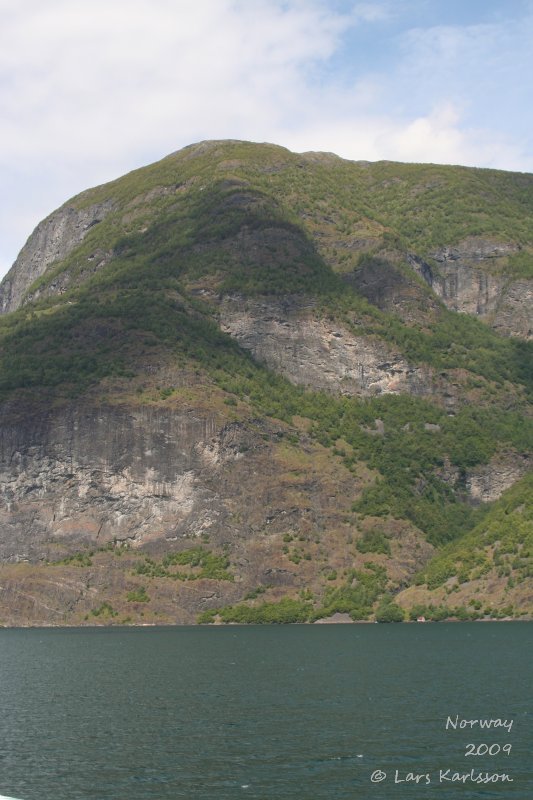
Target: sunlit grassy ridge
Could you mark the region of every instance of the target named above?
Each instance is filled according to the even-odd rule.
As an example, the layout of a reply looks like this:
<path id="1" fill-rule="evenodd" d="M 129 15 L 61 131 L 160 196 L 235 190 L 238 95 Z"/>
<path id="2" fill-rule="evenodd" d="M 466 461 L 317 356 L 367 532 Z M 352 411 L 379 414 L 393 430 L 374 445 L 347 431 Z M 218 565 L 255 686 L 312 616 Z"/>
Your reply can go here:
<path id="1" fill-rule="evenodd" d="M 533 205 L 533 175 L 440 165 L 352 162 L 321 155 L 293 154 L 281 147 L 240 142 L 210 142 L 192 146 L 108 184 L 85 192 L 69 202 L 80 208 L 113 198 L 116 210 L 87 235 L 80 249 L 63 263 L 55 266 L 49 274 L 70 267 L 93 249 L 114 247 L 118 237 L 153 225 L 148 241 L 167 245 L 167 252 L 193 242 L 200 228 L 203 238 L 229 233 L 231 217 L 242 224 L 242 207 L 216 207 L 227 194 L 246 194 L 253 199 L 252 220 L 273 220 L 293 224 L 311 236 L 318 225 L 345 235 L 358 234 L 373 240 L 376 247 L 398 245 L 427 258 L 435 248 L 453 245 L 471 236 L 483 236 L 522 247 L 504 266 L 516 274 L 531 275 L 533 270 L 533 236 L 530 222 Z"/>

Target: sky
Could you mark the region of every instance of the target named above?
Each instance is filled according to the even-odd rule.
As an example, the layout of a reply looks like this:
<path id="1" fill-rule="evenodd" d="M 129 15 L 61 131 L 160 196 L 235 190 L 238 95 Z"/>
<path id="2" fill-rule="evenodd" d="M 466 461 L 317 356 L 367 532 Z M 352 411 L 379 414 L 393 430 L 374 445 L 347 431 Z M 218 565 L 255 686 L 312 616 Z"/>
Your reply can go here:
<path id="1" fill-rule="evenodd" d="M 533 172 L 533 0 L 149 0 L 0 0 L 0 277 L 7 271 L 36 224 L 74 194 L 157 160 L 195 141 L 227 138 L 274 142 L 295 151 L 324 150 L 351 159 L 444 163 Z"/>

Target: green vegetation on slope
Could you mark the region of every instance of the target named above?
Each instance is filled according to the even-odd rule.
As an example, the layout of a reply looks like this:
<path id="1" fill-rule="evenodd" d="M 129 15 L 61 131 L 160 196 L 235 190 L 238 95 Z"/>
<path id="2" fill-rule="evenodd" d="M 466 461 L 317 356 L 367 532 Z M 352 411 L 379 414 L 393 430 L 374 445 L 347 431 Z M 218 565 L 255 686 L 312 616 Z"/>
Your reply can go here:
<path id="1" fill-rule="evenodd" d="M 281 147 L 243 142 L 208 142 L 186 148 L 152 165 L 135 171 L 107 185 L 83 193 L 75 201 L 80 206 L 102 201 L 111 196 L 125 206 L 158 187 L 174 186 L 177 192 L 170 196 L 150 197 L 150 203 L 160 208 L 176 202 L 184 188 L 199 193 L 208 190 L 212 181 L 239 181 L 244 190 L 251 186 L 283 202 L 292 212 L 295 219 L 319 213 L 326 217 L 332 214 L 339 225 L 349 230 L 356 218 L 374 222 L 408 241 L 414 250 L 429 251 L 440 246 L 453 244 L 469 236 L 491 236 L 526 244 L 531 243 L 530 215 L 533 204 L 533 176 L 528 174 L 428 164 L 403 164 L 391 162 L 350 162 L 320 154 L 294 154 Z"/>
<path id="2" fill-rule="evenodd" d="M 31 287 L 45 293 L 52 280 L 69 275 L 70 287 L 61 295 L 44 296 L 0 320 L 0 400 L 25 392 L 46 401 L 79 396 L 107 376 L 134 377 L 137 360 L 156 346 L 171 355 L 174 363 L 202 371 L 226 393 L 228 404 L 240 400 L 251 414 L 271 416 L 292 424 L 295 417 L 308 419 L 310 433 L 355 473 L 362 460 L 379 476 L 352 507 L 353 516 L 408 519 L 439 547 L 452 540 L 422 576 L 433 587 L 453 576 L 472 578 L 487 562 L 487 525 L 510 545 L 511 518 L 520 533 L 526 522 L 522 512 L 472 507 L 467 501 L 467 471 L 488 461 L 502 448 L 527 455 L 533 443 L 533 426 L 524 412 L 526 393 L 533 390 L 532 343 L 499 336 L 480 321 L 439 308 L 431 320 L 403 322 L 397 315 L 378 309 L 346 283 L 342 276 L 364 263 L 391 251 L 404 256 L 407 251 L 429 260 L 434 249 L 477 235 L 523 248 L 500 262 L 510 277 L 531 275 L 533 246 L 530 223 L 533 200 L 533 176 L 434 165 L 360 164 L 324 156 L 294 155 L 280 148 L 236 142 L 193 147 L 74 199 L 78 208 L 113 197 L 115 208 L 64 261 L 55 265 Z M 337 397 L 298 388 L 259 365 L 218 327 L 216 298 L 229 292 L 250 296 L 298 294 L 312 299 L 317 314 L 345 324 L 357 335 L 373 336 L 393 345 L 413 365 L 428 365 L 446 378 L 452 370 L 464 370 L 471 385 L 482 389 L 482 402 L 463 405 L 451 417 L 437 405 L 415 397 L 385 396 L 369 399 Z M 137 572 L 152 578 L 233 580 L 227 559 L 200 549 L 138 564 Z M 366 618 L 387 590 L 384 581 L 371 570 L 325 592 L 321 614 L 344 610 L 357 618 Z M 219 612 L 224 621 L 279 621 L 311 619 L 316 611 L 306 600 L 293 605 L 236 606 Z M 499 543 L 490 557 L 498 568 L 518 571 L 509 578 L 522 580 L 523 539 L 505 551 Z M 357 545 L 364 552 L 388 555 L 391 545 L 385 536 L 369 535 Z M 86 264 L 95 250 L 111 254 L 108 263 L 96 274 Z M 450 466 L 458 470 L 459 486 L 451 486 L 443 474 Z M 388 601 L 383 601 L 383 617 L 399 615 Z M 359 237 L 368 241 L 363 250 L 351 242 Z"/>
<path id="3" fill-rule="evenodd" d="M 435 473 L 447 458 L 464 473 L 470 467 L 488 461 L 502 443 L 527 453 L 532 445 L 532 424 L 517 412 L 488 407 L 465 406 L 453 418 L 433 404 L 414 397 L 386 396 L 363 400 L 303 391 L 258 365 L 230 337 L 222 333 L 203 304 L 181 292 L 167 288 L 150 289 L 151 275 L 146 286 L 138 273 L 139 287 L 130 287 L 130 278 L 99 289 L 93 282 L 76 291 L 76 299 L 64 305 L 47 301 L 31 309 L 24 309 L 3 319 L 1 386 L 5 393 L 16 388 L 56 387 L 58 392 L 74 396 L 106 374 L 128 375 L 148 334 L 170 349 L 178 363 L 197 365 L 208 372 L 223 390 L 244 400 L 255 411 L 291 422 L 293 415 L 312 420 L 311 432 L 325 446 L 334 447 L 338 439 L 344 439 L 354 451 L 344 459 L 349 468 L 362 459 L 383 476 L 354 507 L 354 512 L 375 516 L 391 515 L 412 520 L 435 544 L 451 539 L 475 525 L 480 513 L 461 501 Z M 385 436 L 371 435 L 374 419 L 381 419 L 385 426 Z M 437 430 L 426 431 L 426 423 L 440 426 Z"/>
<path id="4" fill-rule="evenodd" d="M 377 600 L 383 596 L 387 583 L 387 574 L 385 568 L 368 561 L 363 570 L 349 570 L 345 576 L 343 586 L 327 588 L 321 603 L 314 605 L 311 598 L 299 599 L 284 598 L 277 603 L 265 602 L 251 605 L 246 602 L 204 612 L 197 620 L 201 623 L 213 623 L 217 615 L 222 622 L 255 624 L 311 622 L 323 617 L 327 618 L 335 613 L 347 613 L 355 620 L 364 620 L 368 619 Z M 388 606 L 391 602 L 390 598 L 383 600 L 380 607 Z"/>
<path id="5" fill-rule="evenodd" d="M 152 578 L 170 578 L 174 580 L 194 580 L 208 578 L 215 580 L 233 581 L 234 577 L 228 570 L 230 565 L 227 555 L 217 555 L 200 546 L 175 553 L 169 553 L 163 557 L 162 562 L 157 562 L 148 556 L 136 565 L 134 572 L 138 575 L 142 575 Z M 187 566 L 187 571 L 172 569 L 177 566 Z"/>
<path id="6" fill-rule="evenodd" d="M 189 289 L 206 286 L 220 293 L 237 291 L 248 295 L 304 293 L 319 300 L 319 311 L 349 325 L 356 334 L 372 334 L 394 344 L 412 364 L 427 364 L 438 370 L 464 369 L 497 384 L 507 381 L 533 389 L 532 343 L 499 336 L 478 320 L 442 309 L 430 323 L 404 324 L 396 315 L 382 311 L 357 294 L 336 272 L 337 262 L 316 232 L 320 225 L 332 224 L 337 237 L 350 237 L 351 225 L 369 216 L 368 203 L 375 201 L 381 215 L 378 239 L 366 254 L 356 249 L 354 267 L 364 259 L 376 259 L 382 247 L 416 250 L 425 256 L 440 240 L 422 245 L 406 223 L 409 218 L 403 204 L 416 204 L 417 213 L 424 214 L 423 236 L 436 235 L 431 215 L 442 192 L 454 200 L 453 213 L 445 215 L 449 242 L 480 230 L 472 227 L 479 195 L 487 200 L 489 233 L 523 244 L 528 230 L 531 210 L 532 177 L 462 168 L 385 164 L 367 166 L 344 162 L 311 163 L 282 149 L 237 143 L 220 145 L 220 164 L 232 163 L 231 171 L 222 170 L 209 147 L 195 155 L 185 151 L 84 195 L 77 201 L 87 203 L 113 197 L 120 208 L 90 230 L 83 242 L 64 261 L 52 266 L 32 287 L 43 289 L 62 272 L 70 274 L 72 289 L 0 321 L 0 339 L 3 355 L 0 388 L 67 383 L 81 386 L 127 368 L 115 352 L 120 333 L 134 326 L 169 338 L 174 320 L 163 306 L 173 291 L 186 299 Z M 96 274 L 86 261 L 94 251 L 112 253 L 111 261 Z M 510 270 L 527 271 L 530 257 L 526 246 L 513 256 Z M 454 221 L 466 228 L 455 235 Z M 202 313 L 211 313 L 204 303 Z M 103 323 L 93 329 L 93 320 Z"/>
<path id="7" fill-rule="evenodd" d="M 445 547 L 427 566 L 417 579 L 417 583 L 426 583 L 429 589 L 434 589 L 442 585 L 451 578 L 456 577 L 459 583 L 474 580 L 495 569 L 499 577 L 506 576 L 511 587 L 532 578 L 533 532 L 533 475 L 529 474 L 509 489 L 499 500 L 495 502 L 482 521 L 468 533 Z"/>

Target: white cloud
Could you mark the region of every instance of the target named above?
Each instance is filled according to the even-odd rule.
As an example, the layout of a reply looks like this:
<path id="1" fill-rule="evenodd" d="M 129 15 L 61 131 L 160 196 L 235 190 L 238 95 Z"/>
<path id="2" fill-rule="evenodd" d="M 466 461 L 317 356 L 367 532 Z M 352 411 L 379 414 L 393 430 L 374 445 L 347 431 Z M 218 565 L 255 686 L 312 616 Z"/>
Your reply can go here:
<path id="1" fill-rule="evenodd" d="M 352 12 L 356 18 L 366 22 L 373 22 L 387 20 L 391 14 L 388 4 L 363 2 L 354 5 Z"/>
<path id="2" fill-rule="evenodd" d="M 511 115 L 517 129 L 530 130 L 532 118 L 533 86 L 528 77 L 532 69 L 533 11 L 531 10 L 518 18 L 502 19 L 496 22 L 463 26 L 436 26 L 425 29 L 414 28 L 403 37 L 403 57 L 395 85 L 401 96 L 408 98 L 411 108 L 414 103 L 422 104 L 430 97 L 451 97 L 455 105 L 461 105 L 463 118 L 476 127 L 505 128 L 506 116 Z"/>
<path id="3" fill-rule="evenodd" d="M 533 159 L 525 146 L 521 148 L 519 143 L 511 141 L 505 136 L 498 136 L 491 130 L 465 128 L 459 111 L 449 101 L 435 107 L 429 114 L 409 120 L 395 119 L 384 114 L 380 116 L 365 113 L 364 109 L 355 111 L 352 115 L 345 114 L 340 122 L 333 115 L 325 114 L 325 120 L 309 126 L 305 133 L 297 131 L 292 135 L 285 134 L 284 144 L 293 150 L 322 150 L 333 151 L 344 158 L 356 160 L 387 160 L 422 163 L 426 162 L 470 166 L 481 166 L 520 171 L 533 171 Z"/>
<path id="4" fill-rule="evenodd" d="M 132 152 L 149 140 L 154 151 L 212 128 L 244 127 L 260 130 L 270 116 L 289 106 L 310 62 L 329 57 L 350 20 L 345 16 L 329 14 L 313 3 L 285 5 L 279 2 L 212 0 L 152 3 L 147 0 L 94 0 L 90 3 L 68 0 L 48 0 L 47 4 L 27 3 L 23 12 L 8 19 L 0 35 L 0 68 L 7 77 L 0 94 L 5 122 L 0 158 L 26 157 L 33 149 L 36 121 L 40 132 L 39 151 L 56 157 L 61 154 L 73 157 L 83 149 L 93 151 L 98 158 L 113 158 L 124 150 Z"/>

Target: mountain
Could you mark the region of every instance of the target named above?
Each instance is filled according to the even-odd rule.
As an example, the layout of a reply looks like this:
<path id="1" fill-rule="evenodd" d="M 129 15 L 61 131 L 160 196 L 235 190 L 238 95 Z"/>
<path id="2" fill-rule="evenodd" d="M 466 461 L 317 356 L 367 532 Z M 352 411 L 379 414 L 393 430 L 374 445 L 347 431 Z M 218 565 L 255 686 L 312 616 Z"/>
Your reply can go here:
<path id="1" fill-rule="evenodd" d="M 295 154 L 275 145 L 213 140 L 193 145 L 108 184 L 79 194 L 38 225 L 0 287 L 0 622 L 6 625 L 135 624 L 207 621 L 307 621 L 346 613 L 357 619 L 529 617 L 532 609 L 530 554 L 533 529 L 531 500 L 532 388 L 533 175 L 438 165 L 350 162 L 328 153 Z"/>

